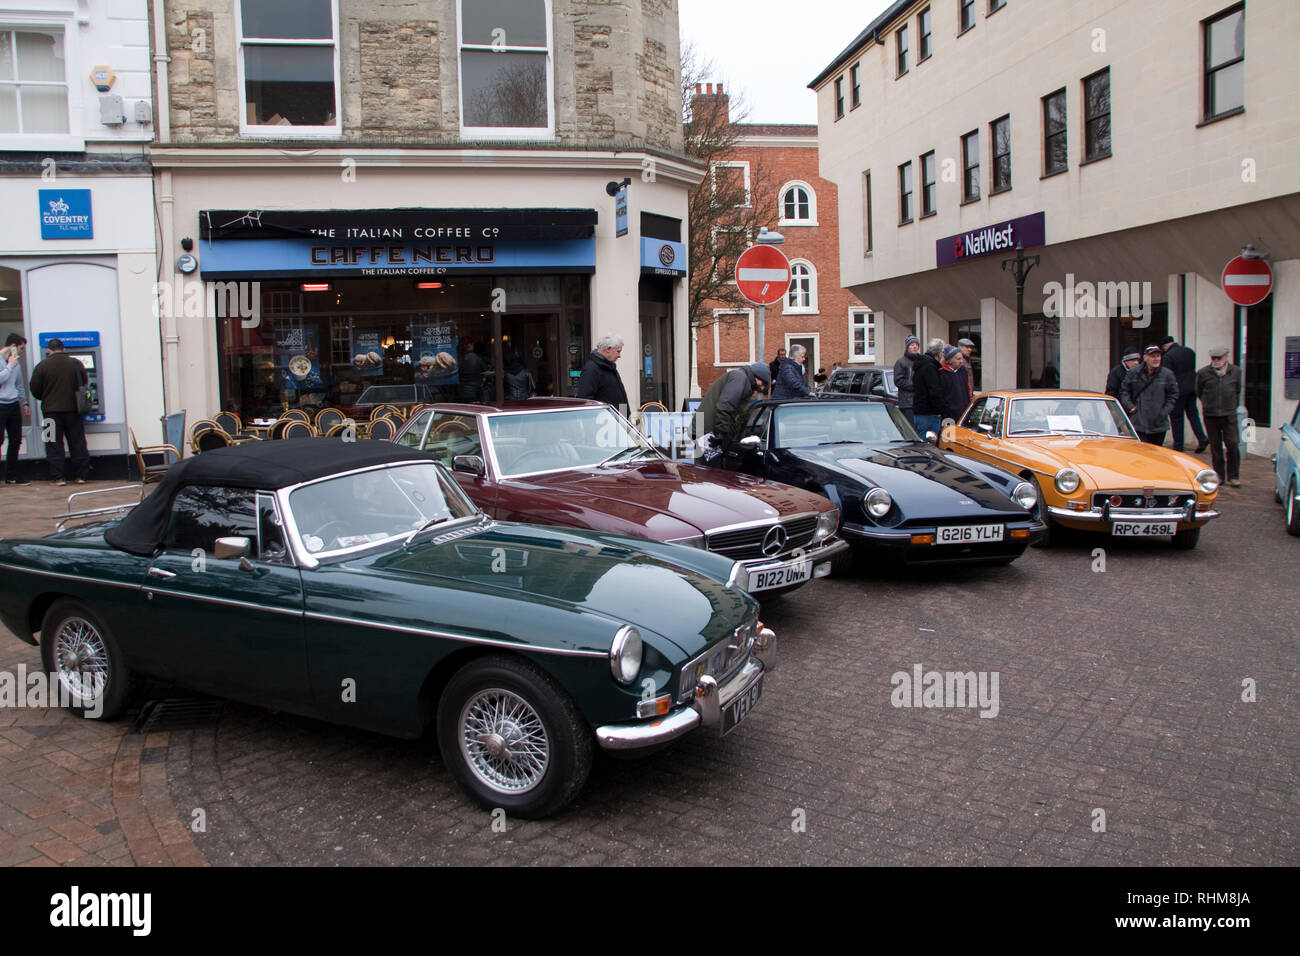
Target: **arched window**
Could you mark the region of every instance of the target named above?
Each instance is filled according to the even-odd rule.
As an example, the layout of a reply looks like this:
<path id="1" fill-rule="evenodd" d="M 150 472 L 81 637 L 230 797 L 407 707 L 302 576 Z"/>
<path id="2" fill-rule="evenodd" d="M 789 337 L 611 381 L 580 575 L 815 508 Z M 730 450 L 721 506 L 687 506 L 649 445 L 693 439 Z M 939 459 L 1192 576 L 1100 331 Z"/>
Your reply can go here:
<path id="1" fill-rule="evenodd" d="M 800 181 L 792 181 L 783 186 L 779 195 L 779 226 L 795 225 L 809 226 L 817 225 L 815 192 L 808 183 Z"/>
<path id="2" fill-rule="evenodd" d="M 791 279 L 785 300 L 784 313 L 816 313 L 817 307 L 816 272 L 811 263 L 804 260 L 794 260 L 791 264 Z"/>

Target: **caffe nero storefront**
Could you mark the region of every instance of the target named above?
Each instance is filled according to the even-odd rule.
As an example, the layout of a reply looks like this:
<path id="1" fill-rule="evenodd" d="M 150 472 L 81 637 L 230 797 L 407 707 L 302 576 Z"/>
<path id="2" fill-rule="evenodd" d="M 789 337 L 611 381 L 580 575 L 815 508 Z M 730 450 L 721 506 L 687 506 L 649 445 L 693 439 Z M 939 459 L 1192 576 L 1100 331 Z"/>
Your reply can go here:
<path id="1" fill-rule="evenodd" d="M 224 284 L 219 299 L 261 305 L 253 317 L 232 307 L 217 310 L 221 407 L 248 417 L 272 416 L 289 407 L 352 406 L 370 385 L 423 385 L 415 394 L 430 401 L 498 402 L 504 397 L 503 369 L 530 371 L 539 395 L 570 396 L 592 346 L 589 283 L 595 268 L 595 209 L 403 209 L 324 211 L 202 210 L 198 256 L 203 280 Z M 640 282 L 643 305 L 643 338 L 650 342 L 661 332 L 655 321 L 669 278 L 647 274 Z M 658 376 L 671 389 L 671 318 L 664 315 L 668 339 Z"/>

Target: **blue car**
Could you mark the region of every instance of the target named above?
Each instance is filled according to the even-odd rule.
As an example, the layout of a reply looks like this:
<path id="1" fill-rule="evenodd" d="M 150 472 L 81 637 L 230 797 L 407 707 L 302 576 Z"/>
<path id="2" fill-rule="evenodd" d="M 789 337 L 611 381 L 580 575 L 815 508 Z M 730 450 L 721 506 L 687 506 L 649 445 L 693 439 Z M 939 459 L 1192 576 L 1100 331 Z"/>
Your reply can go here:
<path id="1" fill-rule="evenodd" d="M 1283 504 L 1287 529 L 1290 534 L 1300 536 L 1300 403 L 1290 422 L 1282 425 L 1279 448 L 1275 458 L 1275 498 Z"/>

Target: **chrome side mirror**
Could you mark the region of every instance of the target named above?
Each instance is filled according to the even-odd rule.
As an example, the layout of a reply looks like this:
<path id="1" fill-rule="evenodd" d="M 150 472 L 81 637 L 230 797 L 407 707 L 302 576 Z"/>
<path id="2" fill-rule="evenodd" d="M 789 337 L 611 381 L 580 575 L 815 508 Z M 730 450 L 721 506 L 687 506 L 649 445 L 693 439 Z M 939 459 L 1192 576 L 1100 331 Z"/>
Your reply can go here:
<path id="1" fill-rule="evenodd" d="M 749 435 L 737 442 L 741 447 L 752 450 L 757 449 L 762 445 L 762 439 L 756 435 Z"/>
<path id="2" fill-rule="evenodd" d="M 247 537 L 224 537 L 216 539 L 214 547 L 214 554 L 217 559 L 244 558 L 249 554 L 251 549 L 251 540 Z"/>
<path id="3" fill-rule="evenodd" d="M 453 457 L 452 471 L 472 475 L 478 478 L 483 478 L 486 474 L 484 461 L 481 456 L 467 455 L 457 455 Z"/>

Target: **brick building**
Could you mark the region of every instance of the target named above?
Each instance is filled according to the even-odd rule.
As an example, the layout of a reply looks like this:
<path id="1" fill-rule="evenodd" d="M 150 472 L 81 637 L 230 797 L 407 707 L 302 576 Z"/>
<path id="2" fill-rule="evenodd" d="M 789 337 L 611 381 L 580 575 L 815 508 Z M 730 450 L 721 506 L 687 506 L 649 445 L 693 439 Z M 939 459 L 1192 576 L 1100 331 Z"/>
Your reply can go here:
<path id="1" fill-rule="evenodd" d="M 783 301 L 766 309 L 764 356 L 756 354 L 756 307 L 746 303 L 741 307 L 712 301 L 696 326 L 696 373 L 701 394 L 728 369 L 760 360 L 771 362 L 779 348 L 802 343 L 808 350 L 809 381 L 818 368 L 830 369 L 834 362 L 866 365 L 892 363 L 893 358 L 879 352 L 871 311 L 854 295 L 841 287 L 839 273 L 838 201 L 834 184 L 818 175 L 817 125 L 733 124 L 737 134 L 735 146 L 713 165 L 745 179 L 749 201 L 759 207 L 758 221 L 786 237 L 781 249 L 790 261 L 793 279 Z M 728 97 L 721 86 L 697 86 L 692 108 L 726 109 Z"/>

